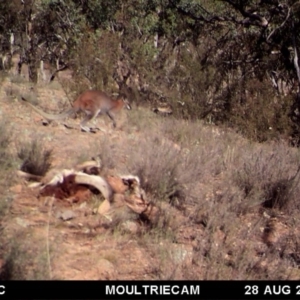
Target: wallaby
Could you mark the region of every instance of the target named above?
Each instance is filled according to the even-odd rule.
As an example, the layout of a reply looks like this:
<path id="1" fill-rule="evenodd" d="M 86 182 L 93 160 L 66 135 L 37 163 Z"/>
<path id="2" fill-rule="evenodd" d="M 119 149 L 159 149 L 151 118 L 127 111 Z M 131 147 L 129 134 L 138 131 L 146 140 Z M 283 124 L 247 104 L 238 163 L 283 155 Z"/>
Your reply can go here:
<path id="1" fill-rule="evenodd" d="M 80 126 L 81 130 L 87 132 L 93 132 L 92 128 L 87 127 L 86 123 L 93 120 L 100 114 L 107 114 L 113 123 L 113 127 L 116 127 L 115 114 L 121 110 L 124 107 L 129 110 L 131 110 L 131 107 L 128 101 L 121 97 L 116 100 L 114 100 L 105 93 L 101 91 L 97 90 L 88 90 L 79 95 L 79 96 L 75 101 L 72 108 L 60 114 L 56 115 L 47 113 L 38 108 L 34 105 L 29 102 L 22 96 L 22 100 L 34 109 L 38 113 L 46 119 L 49 120 L 59 120 L 64 119 L 75 113 L 82 111 L 86 114 L 85 118 L 81 121 Z"/>

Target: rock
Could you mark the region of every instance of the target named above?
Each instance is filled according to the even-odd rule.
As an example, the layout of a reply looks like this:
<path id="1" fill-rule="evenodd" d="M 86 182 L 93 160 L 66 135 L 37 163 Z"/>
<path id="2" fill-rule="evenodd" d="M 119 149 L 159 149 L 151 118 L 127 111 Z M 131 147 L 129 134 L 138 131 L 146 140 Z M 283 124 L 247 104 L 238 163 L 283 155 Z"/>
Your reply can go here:
<path id="1" fill-rule="evenodd" d="M 64 211 L 59 211 L 56 215 L 57 218 L 61 218 L 64 221 L 70 220 L 76 217 L 76 215 L 74 211 L 70 210 L 66 210 Z"/>
<path id="2" fill-rule="evenodd" d="M 17 224 L 25 228 L 27 228 L 29 226 L 29 222 L 28 222 L 25 220 L 17 217 L 16 219 L 15 219 Z"/>
<path id="3" fill-rule="evenodd" d="M 47 126 L 51 123 L 50 122 L 46 120 L 42 120 L 42 124 L 43 126 Z M 41 119 L 37 120 L 40 121 L 40 120 Z"/>

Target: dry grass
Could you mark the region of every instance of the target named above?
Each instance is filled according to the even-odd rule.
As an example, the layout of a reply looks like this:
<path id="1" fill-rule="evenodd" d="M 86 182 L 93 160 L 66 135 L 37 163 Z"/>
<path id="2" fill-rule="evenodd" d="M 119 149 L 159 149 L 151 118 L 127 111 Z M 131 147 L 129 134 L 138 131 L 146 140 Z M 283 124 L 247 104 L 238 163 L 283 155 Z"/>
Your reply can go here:
<path id="1" fill-rule="evenodd" d="M 151 136 L 148 136 L 142 140 L 138 144 L 134 144 L 131 151 L 129 151 L 129 157 L 128 172 L 132 174 L 136 174 L 141 180 L 142 185 L 154 198 L 163 200 L 180 194 L 184 190 L 183 183 L 179 181 L 180 172 L 178 167 L 180 158 L 178 151 L 170 145 L 165 143 L 155 135 Z"/>
<path id="2" fill-rule="evenodd" d="M 289 234 L 280 238 L 270 246 L 261 242 L 262 228 L 267 228 L 267 219 L 262 213 L 273 215 L 288 214 L 291 228 L 299 225 L 297 214 L 299 207 L 297 199 L 300 187 L 299 180 L 299 151 L 290 147 L 282 142 L 260 144 L 252 143 L 229 131 L 214 127 L 206 126 L 198 122 L 188 123 L 171 119 L 163 119 L 160 123 L 148 124 L 148 130 L 143 125 L 144 137 L 138 141 L 131 143 L 127 167 L 129 172 L 139 175 L 142 181 L 142 185 L 155 201 L 166 200 L 172 203 L 172 198 L 180 199 L 181 206 L 192 205 L 193 210 L 190 216 L 190 226 L 199 226 L 203 228 L 203 235 L 194 248 L 193 266 L 202 270 L 201 274 L 193 273 L 191 269 L 185 269 L 185 279 L 285 279 L 292 278 L 298 264 L 299 250 L 297 239 L 291 238 Z M 150 241 L 155 237 L 150 235 Z M 167 223 L 165 230 L 171 223 Z"/>
<path id="3" fill-rule="evenodd" d="M 186 274 L 194 279 L 208 279 L 212 280 L 229 278 L 234 279 L 289 279 L 298 264 L 299 250 L 298 244 L 293 237 L 293 228 L 300 226 L 296 215 L 300 208 L 297 200 L 299 193 L 299 151 L 279 143 L 268 145 L 264 145 L 248 143 L 244 145 L 238 141 L 227 145 L 235 155 L 228 156 L 224 152 L 222 158 L 225 167 L 220 175 L 202 191 L 202 201 L 200 197 L 191 218 L 196 224 L 202 224 L 204 228 L 204 235 L 195 249 L 194 263 L 204 271 L 198 278 L 196 274 Z M 287 213 L 289 217 L 284 222 L 288 222 L 286 235 L 275 229 L 271 229 L 273 236 L 283 236 L 267 246 L 261 242 L 262 228 L 267 228 L 268 219 L 264 217 L 264 213 L 271 215 L 280 216 Z M 279 217 L 278 225 L 282 222 Z"/>
<path id="4" fill-rule="evenodd" d="M 45 244 L 43 240 L 37 241 L 36 240 L 34 244 L 30 242 L 30 232 L 23 232 L 21 235 L 20 231 L 9 244 L 9 250 L 8 248 L 4 258 L 6 263 L 4 267 L 4 271 L 0 275 L 2 280 L 41 280 L 50 279 L 49 276 L 47 261 L 47 254 L 44 249 L 44 244 Z M 28 239 L 24 239 L 25 236 Z"/>
<path id="5" fill-rule="evenodd" d="M 11 85 L 6 87 L 5 86 L 5 90 L 4 88 L 7 97 L 9 98 L 7 99 L 12 99 L 16 97 L 19 97 L 20 95 L 20 89 L 15 86 Z"/>
<path id="6" fill-rule="evenodd" d="M 16 166 L 15 160 L 12 151 L 12 143 L 13 137 L 12 128 L 11 124 L 7 118 L 1 117 L 0 120 L 0 164 L 1 168 L 0 173 L 0 215 L 4 214 L 9 205 L 11 198 L 8 188 L 12 185 L 15 180 L 13 174 L 13 170 Z"/>
<path id="7" fill-rule="evenodd" d="M 299 169 L 300 159 L 298 151 L 289 147 L 283 143 L 276 143 L 269 145 L 254 145 L 250 147 L 241 148 L 238 157 L 231 167 L 230 176 L 234 185 L 238 186 L 240 190 L 244 192 L 244 199 L 250 206 L 262 204 L 265 208 L 276 208 L 282 210 L 287 210 L 299 209 L 297 198 L 300 192 L 299 179 Z"/>
<path id="8" fill-rule="evenodd" d="M 7 119 L 1 117 L 0 124 L 1 129 L 0 134 L 0 157 L 1 171 L 5 171 L 6 170 L 12 166 L 12 158 L 10 150 L 12 139 L 12 133 L 10 124 Z"/>
<path id="9" fill-rule="evenodd" d="M 132 110 L 127 114 L 128 116 L 128 120 L 125 126 L 124 126 L 126 131 L 130 132 L 138 130 L 139 131 L 144 132 L 150 129 L 151 128 L 154 130 L 159 128 L 161 124 L 160 121 L 155 114 L 149 109 L 147 109 L 139 107 L 132 105 Z"/>
<path id="10" fill-rule="evenodd" d="M 22 161 L 21 170 L 28 173 L 41 176 L 45 175 L 50 168 L 52 163 L 52 155 L 53 151 L 48 149 L 44 149 L 43 145 L 38 139 L 34 139 L 28 142 L 25 142 L 19 146 L 18 152 L 18 156 Z"/>
<path id="11" fill-rule="evenodd" d="M 20 75 L 14 75 L 10 76 L 10 79 L 12 83 L 19 84 L 28 83 L 28 82 L 25 77 L 24 77 Z"/>
<path id="12" fill-rule="evenodd" d="M 185 122 L 172 119 L 163 118 L 159 123 L 149 121 L 148 128 L 143 130 L 143 138 L 132 141 L 127 149 L 128 156 L 127 163 L 127 172 L 138 175 L 142 181 L 143 187 L 152 195 L 154 199 L 167 200 L 175 198 L 182 200 L 186 198 L 199 198 L 199 195 L 192 188 L 200 182 L 207 182 L 222 172 L 225 168 L 225 164 L 228 159 L 228 136 L 214 132 L 214 128 L 206 127 L 201 123 L 193 123 L 189 124 Z"/>

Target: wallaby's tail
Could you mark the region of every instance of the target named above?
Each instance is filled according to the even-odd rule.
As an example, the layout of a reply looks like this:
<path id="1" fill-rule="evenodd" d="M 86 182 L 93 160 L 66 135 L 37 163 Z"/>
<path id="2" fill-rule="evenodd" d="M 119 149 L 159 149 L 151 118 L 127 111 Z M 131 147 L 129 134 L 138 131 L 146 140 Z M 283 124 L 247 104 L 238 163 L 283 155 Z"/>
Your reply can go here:
<path id="1" fill-rule="evenodd" d="M 27 100 L 23 97 L 21 97 L 22 100 L 34 110 L 43 117 L 48 120 L 61 120 L 66 118 L 71 115 L 74 111 L 74 109 L 72 108 L 67 111 L 57 115 L 53 114 L 49 114 L 36 107 L 36 106 L 32 104 Z"/>

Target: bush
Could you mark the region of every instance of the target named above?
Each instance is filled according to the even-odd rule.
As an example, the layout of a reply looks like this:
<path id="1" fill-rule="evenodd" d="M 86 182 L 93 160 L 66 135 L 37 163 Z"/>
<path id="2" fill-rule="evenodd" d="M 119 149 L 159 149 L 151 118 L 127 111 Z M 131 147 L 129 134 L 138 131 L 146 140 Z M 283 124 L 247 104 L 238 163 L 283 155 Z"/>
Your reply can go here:
<path id="1" fill-rule="evenodd" d="M 1 127 L 0 134 L 0 159 L 1 171 L 4 171 L 8 169 L 12 166 L 12 155 L 10 149 L 11 144 L 12 140 L 11 136 L 12 134 L 11 128 L 9 124 L 6 119 L 1 119 L 0 122 L 0 129 Z"/>
<path id="2" fill-rule="evenodd" d="M 300 187 L 298 183 L 299 179 L 299 158 L 297 152 L 293 149 L 288 147 L 284 144 L 276 144 L 253 147 L 243 150 L 240 156 L 233 166 L 232 175 L 233 182 L 243 191 L 248 204 L 251 205 L 261 204 L 265 207 L 283 209 L 299 209 L 298 198 Z"/>
<path id="3" fill-rule="evenodd" d="M 31 141 L 20 145 L 18 151 L 18 156 L 22 161 L 21 170 L 28 173 L 36 175 L 41 176 L 45 175 L 50 168 L 52 163 L 52 156 L 53 150 L 46 150 L 38 139 L 35 139 Z"/>
<path id="4" fill-rule="evenodd" d="M 0 118 L 0 164 L 1 168 L 0 175 L 0 215 L 5 214 L 7 207 L 8 209 L 10 199 L 8 187 L 11 186 L 13 181 L 15 177 L 13 175 L 12 170 L 14 166 L 14 158 L 12 152 L 11 145 L 13 133 L 12 128 L 9 122 L 4 118 Z"/>

